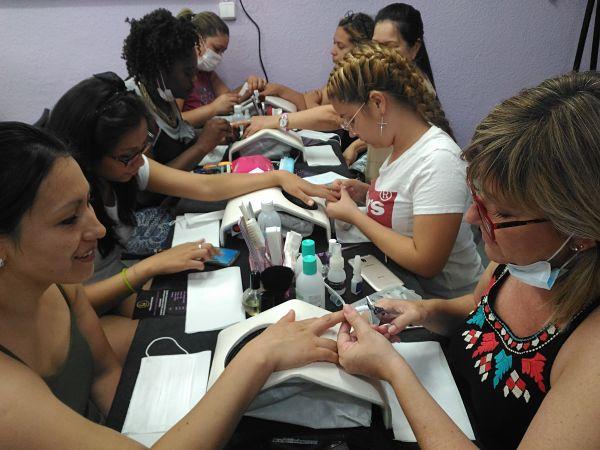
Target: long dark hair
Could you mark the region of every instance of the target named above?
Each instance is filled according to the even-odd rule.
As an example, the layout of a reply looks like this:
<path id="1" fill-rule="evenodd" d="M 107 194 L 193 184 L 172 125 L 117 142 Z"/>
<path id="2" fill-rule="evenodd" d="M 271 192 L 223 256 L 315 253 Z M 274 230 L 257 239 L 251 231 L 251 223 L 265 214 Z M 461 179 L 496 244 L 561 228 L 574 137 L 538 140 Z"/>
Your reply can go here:
<path id="1" fill-rule="evenodd" d="M 375 24 L 385 21 L 391 21 L 394 25 L 397 31 L 408 45 L 412 47 L 420 39 L 421 45 L 414 62 L 427 77 L 435 89 L 435 83 L 424 39 L 424 28 L 420 12 L 410 5 L 403 3 L 393 3 L 381 9 L 377 14 L 375 18 Z"/>
<path id="2" fill-rule="evenodd" d="M 0 197 L 0 234 L 9 236 L 14 239 L 18 239 L 19 225 L 23 216 L 31 207 L 35 200 L 39 187 L 50 171 L 57 158 L 70 156 L 64 144 L 58 139 L 46 132 L 30 125 L 18 122 L 0 122 L 0 189 L 2 193 Z"/>
<path id="3" fill-rule="evenodd" d="M 115 73 L 107 72 L 87 79 L 79 83 L 62 96 L 52 111 L 46 128 L 65 141 L 85 174 L 91 187 L 92 204 L 99 220 L 107 230 L 107 234 L 99 243 L 99 251 L 105 257 L 119 241 L 114 229 L 115 223 L 108 215 L 102 196 L 101 181 L 96 172 L 102 158 L 111 153 L 119 142 L 125 135 L 138 127 L 143 118 L 148 120 L 148 113 L 143 101 L 133 93 L 126 90 L 123 82 Z M 109 182 L 117 200 L 119 220 L 125 225 L 136 226 L 134 212 L 138 190 L 136 179 L 123 183 Z"/>

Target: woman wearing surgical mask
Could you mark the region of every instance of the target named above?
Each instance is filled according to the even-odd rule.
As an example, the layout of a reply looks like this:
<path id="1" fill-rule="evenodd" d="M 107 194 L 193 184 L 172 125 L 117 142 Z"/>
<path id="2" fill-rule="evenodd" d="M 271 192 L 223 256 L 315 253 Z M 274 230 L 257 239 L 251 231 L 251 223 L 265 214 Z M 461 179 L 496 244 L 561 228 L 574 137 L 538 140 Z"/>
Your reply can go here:
<path id="1" fill-rule="evenodd" d="M 265 79 L 255 76 L 251 76 L 245 81 L 248 85 L 244 93 L 240 95 L 241 86 L 233 90 L 229 89 L 215 71 L 222 60 L 223 56 L 229 45 L 229 28 L 219 16 L 212 12 L 202 12 L 195 14 L 190 9 L 184 9 L 176 17 L 190 20 L 197 32 L 199 41 L 197 47 L 197 75 L 191 92 L 185 97 L 177 100 L 184 119 L 196 127 L 201 126 L 212 117 L 231 114 L 234 106 L 249 97 L 254 90 L 262 90 L 266 84 Z"/>
<path id="2" fill-rule="evenodd" d="M 462 220 L 471 200 L 465 180 L 465 164 L 460 158 L 460 149 L 452 138 L 452 131 L 438 100 L 429 92 L 415 66 L 400 53 L 386 46 L 371 42 L 356 47 L 337 64 L 329 77 L 327 91 L 333 107 L 344 120 L 343 127 L 381 152 L 391 146 L 391 153 L 384 161 L 378 177 L 369 184 L 354 180 L 338 181 L 334 184 L 341 188 L 341 200 L 328 203 L 326 211 L 329 216 L 354 225 L 384 253 L 398 264 L 416 274 L 425 292 L 430 296 L 449 298 L 472 291 L 483 270 L 473 239 L 470 226 Z M 357 205 L 366 205 L 366 215 Z"/>
<path id="3" fill-rule="evenodd" d="M 185 98 L 192 91 L 196 74 L 198 37 L 192 24 L 187 19 L 177 19 L 166 9 L 158 9 L 139 19 L 129 19 L 131 30 L 124 43 L 123 54 L 130 77 L 126 82 L 127 88 L 142 98 L 152 116 L 152 122 L 149 126 L 150 131 L 157 139 L 149 155 L 161 163 L 177 169 L 190 170 L 218 145 L 232 137 L 232 131 L 228 122 L 222 118 L 208 121 L 199 133 L 182 117 L 176 103 L 176 98 Z"/>
<path id="4" fill-rule="evenodd" d="M 63 143 L 43 131 L 21 123 L 3 121 L 0 125 L 0 293 L 0 440 L 2 450 L 141 449 L 145 446 L 114 430 L 102 425 L 111 408 L 122 370 L 80 283 L 93 273 L 94 250 L 106 231 L 96 218 L 90 203 L 90 186 L 79 166 Z M 175 450 L 223 448 L 244 411 L 273 372 L 320 361 L 337 362 L 336 342 L 319 336 L 342 319 L 341 313 L 296 322 L 291 311 L 279 321 L 243 347 L 216 382 L 197 404 L 150 448 Z"/>
<path id="5" fill-rule="evenodd" d="M 476 448 L 424 389 L 408 365 L 384 337 L 394 338 L 409 324 L 418 324 L 450 338 L 449 359 L 463 398 L 471 407 L 472 424 L 479 444 L 485 449 L 544 448 L 600 449 L 600 382 L 600 360 L 597 356 L 600 339 L 600 212 L 597 200 L 600 189 L 600 77 L 597 72 L 573 73 L 550 79 L 499 104 L 479 125 L 463 156 L 468 165 L 467 177 L 472 190 L 473 203 L 466 215 L 469 222 L 480 227 L 488 257 L 492 261 L 473 293 L 452 300 L 416 302 L 385 300 L 377 304 L 389 312 L 387 324 L 375 331 L 350 308 L 345 312 L 348 323 L 342 325 L 337 345 L 341 365 L 348 371 L 383 379 L 391 384 L 421 448 Z"/>

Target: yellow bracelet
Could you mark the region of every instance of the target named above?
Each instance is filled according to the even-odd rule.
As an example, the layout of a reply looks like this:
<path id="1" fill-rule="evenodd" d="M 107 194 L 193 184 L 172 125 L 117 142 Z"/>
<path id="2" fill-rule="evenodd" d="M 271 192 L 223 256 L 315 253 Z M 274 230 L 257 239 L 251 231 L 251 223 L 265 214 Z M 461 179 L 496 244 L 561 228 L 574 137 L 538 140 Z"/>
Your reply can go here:
<path id="1" fill-rule="evenodd" d="M 136 293 L 136 291 L 132 286 L 129 281 L 126 274 L 127 270 L 127 268 L 123 268 L 121 272 L 120 272 L 122 280 L 125 285 L 131 292 L 132 293 Z"/>

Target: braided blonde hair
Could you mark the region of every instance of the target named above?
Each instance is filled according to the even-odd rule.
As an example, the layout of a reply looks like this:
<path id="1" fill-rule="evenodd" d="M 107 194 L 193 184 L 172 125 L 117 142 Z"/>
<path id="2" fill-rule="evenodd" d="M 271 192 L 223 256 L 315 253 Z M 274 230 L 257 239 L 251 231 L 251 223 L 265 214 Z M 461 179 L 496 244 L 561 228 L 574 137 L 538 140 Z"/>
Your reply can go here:
<path id="1" fill-rule="evenodd" d="M 468 163 L 468 177 L 488 196 L 505 205 L 513 205 L 535 217 L 546 217 L 556 229 L 564 235 L 600 241 L 600 210 L 597 205 L 600 189 L 600 76 L 597 72 L 569 73 L 543 82 L 539 86 L 525 90 L 500 104 L 477 126 L 471 144 L 463 151 L 463 157 Z M 569 322 L 585 304 L 600 297 L 600 246 L 596 246 L 578 254 L 567 273 L 559 278 L 551 292 L 553 313 L 548 322 Z"/>
<path id="2" fill-rule="evenodd" d="M 413 109 L 422 116 L 424 120 L 437 126 L 454 138 L 452 130 L 438 99 L 426 87 L 423 76 L 417 67 L 408 59 L 402 55 L 397 50 L 375 42 L 369 42 L 356 46 L 336 64 L 329 77 L 327 85 L 327 94 L 329 98 L 348 103 L 363 103 L 368 101 L 370 91 L 384 91 L 397 101 Z"/>

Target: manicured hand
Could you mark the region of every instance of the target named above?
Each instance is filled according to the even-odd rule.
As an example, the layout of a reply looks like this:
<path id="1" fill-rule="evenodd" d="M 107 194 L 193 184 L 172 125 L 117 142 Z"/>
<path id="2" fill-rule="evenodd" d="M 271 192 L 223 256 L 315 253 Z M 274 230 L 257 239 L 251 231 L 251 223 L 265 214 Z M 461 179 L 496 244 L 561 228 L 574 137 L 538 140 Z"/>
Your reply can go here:
<path id="1" fill-rule="evenodd" d="M 238 93 L 228 92 L 217 97 L 212 103 L 215 115 L 224 115 L 232 113 L 234 105 L 238 104 L 242 100 Z"/>
<path id="2" fill-rule="evenodd" d="M 343 312 L 339 312 L 326 315 L 319 318 L 295 321 L 295 312 L 291 310 L 275 324 L 270 326 L 261 334 L 247 345 L 244 350 L 257 352 L 266 355 L 268 362 L 272 367 L 273 372 L 302 366 L 314 362 L 320 361 L 338 363 L 337 345 L 334 340 L 320 337 L 323 333 L 344 319 Z"/>
<path id="3" fill-rule="evenodd" d="M 249 121 L 244 130 L 243 137 L 244 138 L 248 137 L 263 129 L 279 129 L 279 123 L 278 116 L 253 116 Z"/>
<path id="4" fill-rule="evenodd" d="M 345 320 L 340 327 L 337 338 L 339 362 L 344 369 L 350 373 L 363 375 L 377 379 L 389 380 L 392 369 L 392 362 L 401 357 L 386 338 L 372 328 L 368 322 L 356 312 L 352 306 L 344 304 L 343 312 Z"/>
<path id="5" fill-rule="evenodd" d="M 146 262 L 152 264 L 154 274 L 171 274 L 193 269 L 202 271 L 205 267 L 204 262 L 209 259 L 218 254 L 219 250 L 203 240 L 181 244 L 147 258 Z"/>
<path id="6" fill-rule="evenodd" d="M 326 210 L 327 215 L 331 218 L 338 219 L 348 223 L 353 223 L 353 218 L 355 214 L 362 214 L 354 200 L 350 196 L 346 188 L 342 187 L 340 191 L 341 196 L 339 200 L 327 203 Z"/>
<path id="7" fill-rule="evenodd" d="M 224 142 L 228 139 L 230 139 L 233 133 L 232 128 L 227 120 L 220 118 L 213 118 L 206 122 L 199 135 L 197 143 L 202 145 L 210 151 L 216 146 Z"/>
<path id="8" fill-rule="evenodd" d="M 337 201 L 336 193 L 331 190 L 327 185 L 319 185 L 310 183 L 295 175 L 285 171 L 277 171 L 281 188 L 290 194 L 298 198 L 308 205 L 314 205 L 314 200 L 310 197 L 318 197 L 323 198 L 329 201 Z"/>

